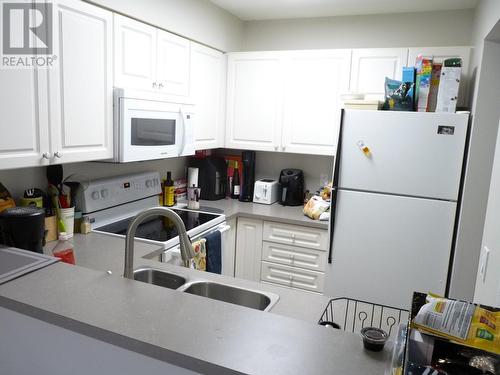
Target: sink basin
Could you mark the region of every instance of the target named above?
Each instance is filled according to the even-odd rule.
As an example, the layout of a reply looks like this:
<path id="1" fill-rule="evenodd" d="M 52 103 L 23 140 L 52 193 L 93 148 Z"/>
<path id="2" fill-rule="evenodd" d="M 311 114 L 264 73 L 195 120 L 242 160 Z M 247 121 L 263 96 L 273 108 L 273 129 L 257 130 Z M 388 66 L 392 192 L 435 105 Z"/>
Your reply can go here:
<path id="1" fill-rule="evenodd" d="M 214 282 L 204 281 L 196 281 L 187 284 L 179 290 L 185 291 L 184 292 L 217 300 L 264 311 L 268 311 L 278 300 L 279 296 L 272 293 L 244 289 Z"/>
<path id="2" fill-rule="evenodd" d="M 151 268 L 139 268 L 134 271 L 133 275 L 135 280 L 155 285 L 172 289 L 176 289 L 180 287 L 185 284 L 186 280 L 180 276 L 155 269 Z"/>

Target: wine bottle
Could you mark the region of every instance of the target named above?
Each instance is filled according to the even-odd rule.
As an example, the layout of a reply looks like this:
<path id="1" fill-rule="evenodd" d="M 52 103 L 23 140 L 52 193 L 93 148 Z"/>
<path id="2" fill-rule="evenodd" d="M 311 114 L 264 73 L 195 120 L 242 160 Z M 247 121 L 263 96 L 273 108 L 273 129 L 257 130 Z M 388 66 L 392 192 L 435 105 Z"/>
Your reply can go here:
<path id="1" fill-rule="evenodd" d="M 231 194 L 231 198 L 236 199 L 238 199 L 240 194 L 240 181 L 238 169 L 238 162 L 235 162 L 235 166 L 233 172 L 232 185 Z"/>

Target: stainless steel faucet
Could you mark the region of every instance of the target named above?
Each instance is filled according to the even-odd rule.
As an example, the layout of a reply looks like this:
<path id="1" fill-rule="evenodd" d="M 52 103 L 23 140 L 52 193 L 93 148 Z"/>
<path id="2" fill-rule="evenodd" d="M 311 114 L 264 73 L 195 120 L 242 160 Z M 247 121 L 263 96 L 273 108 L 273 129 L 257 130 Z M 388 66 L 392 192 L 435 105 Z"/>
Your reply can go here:
<path id="1" fill-rule="evenodd" d="M 181 218 L 173 211 L 165 207 L 156 207 L 154 208 L 146 209 L 135 216 L 130 223 L 126 233 L 125 246 L 125 253 L 124 276 L 126 278 L 133 279 L 134 240 L 135 234 L 138 227 L 143 221 L 149 218 L 157 216 L 163 216 L 173 221 L 179 235 L 180 251 L 184 266 L 190 268 L 190 260 L 195 256 L 189 236 L 187 234 L 185 226 Z"/>

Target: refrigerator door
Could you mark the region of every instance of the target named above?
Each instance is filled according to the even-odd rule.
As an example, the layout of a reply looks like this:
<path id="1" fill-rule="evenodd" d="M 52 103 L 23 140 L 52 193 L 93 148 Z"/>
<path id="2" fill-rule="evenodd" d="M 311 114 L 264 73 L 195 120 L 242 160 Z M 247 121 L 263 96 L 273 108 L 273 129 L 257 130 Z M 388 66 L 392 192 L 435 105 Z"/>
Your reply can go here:
<path id="1" fill-rule="evenodd" d="M 461 175 L 468 122 L 468 114 L 442 113 L 427 113 L 383 111 L 346 110 L 343 115 L 343 127 L 338 184 L 340 188 L 451 200 L 457 200 Z M 362 151 L 363 144 L 370 149 L 368 153 Z"/>
<path id="2" fill-rule="evenodd" d="M 432 292 L 443 295 L 445 291 L 456 206 L 455 202 L 339 190 L 338 194 L 336 219 L 333 231 L 332 264 L 327 264 L 325 294 L 334 297 L 347 297 L 408 309 L 413 291 Z"/>

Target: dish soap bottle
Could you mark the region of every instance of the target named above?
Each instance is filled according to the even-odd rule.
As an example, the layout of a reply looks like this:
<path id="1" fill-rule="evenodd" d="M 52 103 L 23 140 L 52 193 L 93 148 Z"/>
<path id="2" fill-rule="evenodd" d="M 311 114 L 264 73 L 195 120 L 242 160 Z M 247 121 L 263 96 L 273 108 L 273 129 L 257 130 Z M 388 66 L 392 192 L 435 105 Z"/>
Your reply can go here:
<path id="1" fill-rule="evenodd" d="M 170 207 L 174 206 L 175 202 L 175 198 L 174 185 L 173 181 L 171 177 L 171 171 L 167 172 L 167 178 L 165 181 L 164 186 L 163 205 L 169 207 Z"/>
<path id="2" fill-rule="evenodd" d="M 60 258 L 62 262 L 75 265 L 75 259 L 74 255 L 73 246 L 69 240 L 71 237 L 65 232 L 61 232 L 59 235 L 59 240 L 57 244 L 52 251 L 54 257 Z"/>

